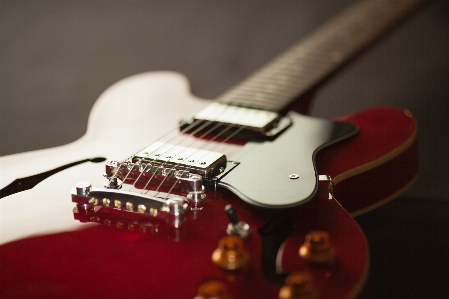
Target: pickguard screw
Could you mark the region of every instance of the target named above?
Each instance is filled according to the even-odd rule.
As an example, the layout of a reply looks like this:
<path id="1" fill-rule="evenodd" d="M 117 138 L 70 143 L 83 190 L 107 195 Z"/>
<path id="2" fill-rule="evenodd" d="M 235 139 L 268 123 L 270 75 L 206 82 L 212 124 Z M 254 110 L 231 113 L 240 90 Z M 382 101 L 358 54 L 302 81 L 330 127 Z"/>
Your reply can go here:
<path id="1" fill-rule="evenodd" d="M 291 180 L 294 180 L 299 178 L 299 175 L 297 174 L 290 174 L 289 177 Z"/>

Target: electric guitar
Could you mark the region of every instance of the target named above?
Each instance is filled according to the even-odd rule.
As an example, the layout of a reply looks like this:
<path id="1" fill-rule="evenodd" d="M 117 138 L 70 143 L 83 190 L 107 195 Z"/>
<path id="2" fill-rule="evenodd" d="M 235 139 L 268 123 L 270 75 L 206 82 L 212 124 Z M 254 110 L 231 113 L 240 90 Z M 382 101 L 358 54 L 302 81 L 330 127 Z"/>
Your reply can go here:
<path id="1" fill-rule="evenodd" d="M 0 158 L 1 169 L 0 202 L 0 297 L 5 298 L 51 297 L 87 298 L 91 297 L 108 298 L 354 298 L 358 296 L 367 277 L 369 264 L 368 246 L 362 231 L 351 216 L 365 212 L 396 197 L 413 183 L 417 172 L 416 123 L 410 111 L 388 107 L 373 108 L 333 120 L 318 119 L 306 115 L 311 91 L 393 24 L 417 7 L 421 0 L 399 1 L 377 0 L 358 3 L 343 12 L 250 77 L 211 102 L 191 96 L 186 78 L 171 72 L 144 73 L 127 78 L 113 85 L 100 96 L 89 117 L 88 131 L 81 139 L 64 146 Z"/>

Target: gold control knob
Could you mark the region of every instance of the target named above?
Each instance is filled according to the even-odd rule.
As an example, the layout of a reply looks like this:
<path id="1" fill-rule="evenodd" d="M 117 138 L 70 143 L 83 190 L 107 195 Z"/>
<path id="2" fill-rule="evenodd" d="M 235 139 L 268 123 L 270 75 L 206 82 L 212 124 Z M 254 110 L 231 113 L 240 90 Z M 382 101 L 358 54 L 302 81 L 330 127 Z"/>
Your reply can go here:
<path id="1" fill-rule="evenodd" d="M 314 263 L 324 264 L 325 263 L 333 263 L 335 256 L 335 250 L 331 243 L 329 234 L 325 231 L 310 231 L 306 236 L 304 244 L 300 247 L 299 252 L 300 257 L 301 257 L 307 261 Z"/>
<path id="2" fill-rule="evenodd" d="M 225 284 L 219 281 L 213 280 L 204 283 L 200 285 L 197 296 L 194 297 L 194 299 L 232 299 L 227 292 L 227 290 Z"/>
<path id="3" fill-rule="evenodd" d="M 312 283 L 312 280 L 309 274 L 302 272 L 295 272 L 288 276 L 285 282 L 285 285 L 280 289 L 279 294 L 279 299 L 317 299 L 318 295 Z"/>
<path id="4" fill-rule="evenodd" d="M 218 247 L 212 254 L 212 260 L 215 264 L 224 269 L 229 270 L 236 270 L 241 269 L 246 267 L 249 261 L 249 254 L 246 248 L 245 248 L 243 240 L 240 237 L 232 235 L 223 237 L 219 242 Z"/>

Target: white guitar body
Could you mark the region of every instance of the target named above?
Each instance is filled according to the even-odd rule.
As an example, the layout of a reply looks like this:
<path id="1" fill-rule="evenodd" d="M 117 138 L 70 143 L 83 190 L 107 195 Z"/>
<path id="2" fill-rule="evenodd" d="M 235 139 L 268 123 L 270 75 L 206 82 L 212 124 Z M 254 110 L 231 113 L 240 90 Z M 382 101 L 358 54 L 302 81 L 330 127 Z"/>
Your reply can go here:
<path id="1" fill-rule="evenodd" d="M 0 157 L 0 190 L 16 179 L 38 174 L 75 161 L 97 157 L 104 157 L 109 160 L 122 161 L 152 141 L 156 140 L 168 132 L 175 132 L 179 130 L 176 121 L 203 107 L 208 101 L 194 97 L 189 91 L 189 83 L 184 76 L 171 72 L 153 72 L 140 74 L 121 80 L 106 90 L 95 103 L 90 115 L 86 134 L 78 140 L 64 146 Z M 71 201 L 70 191 L 78 181 L 89 181 L 94 186 L 102 186 L 105 180 L 102 176 L 104 172 L 104 163 L 92 163 L 88 162 L 69 168 L 46 179 L 32 189 L 5 197 L 0 200 L 0 244 L 33 235 L 75 229 L 83 224 L 73 220 L 72 210 L 74 205 Z M 228 153 L 236 146 L 225 144 Z M 55 215 L 59 217 L 58 221 L 54 220 Z M 53 224 L 58 223 L 58 228 Z"/>

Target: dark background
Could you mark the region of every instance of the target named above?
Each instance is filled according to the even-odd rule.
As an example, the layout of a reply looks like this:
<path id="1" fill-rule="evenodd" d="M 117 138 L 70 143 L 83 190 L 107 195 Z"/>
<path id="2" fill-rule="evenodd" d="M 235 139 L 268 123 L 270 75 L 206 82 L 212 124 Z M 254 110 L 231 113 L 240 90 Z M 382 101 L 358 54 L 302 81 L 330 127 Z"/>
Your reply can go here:
<path id="1" fill-rule="evenodd" d="M 350 0 L 259 1 L 0 1 L 0 156 L 65 144 L 82 136 L 86 129 L 88 114 L 97 97 L 109 86 L 120 79 L 141 72 L 156 70 L 173 70 L 183 73 L 191 80 L 192 92 L 199 97 L 214 98 L 348 5 L 355 1 Z M 312 109 L 313 116 L 333 117 L 376 105 L 391 105 L 407 108 L 415 114 L 419 124 L 420 174 L 416 184 L 398 199 L 357 219 L 366 233 L 371 249 L 370 287 L 373 298 L 449 298 L 449 237 L 448 157 L 449 103 L 449 2 L 444 0 L 436 0 L 425 6 L 335 76 L 317 92 Z"/>

